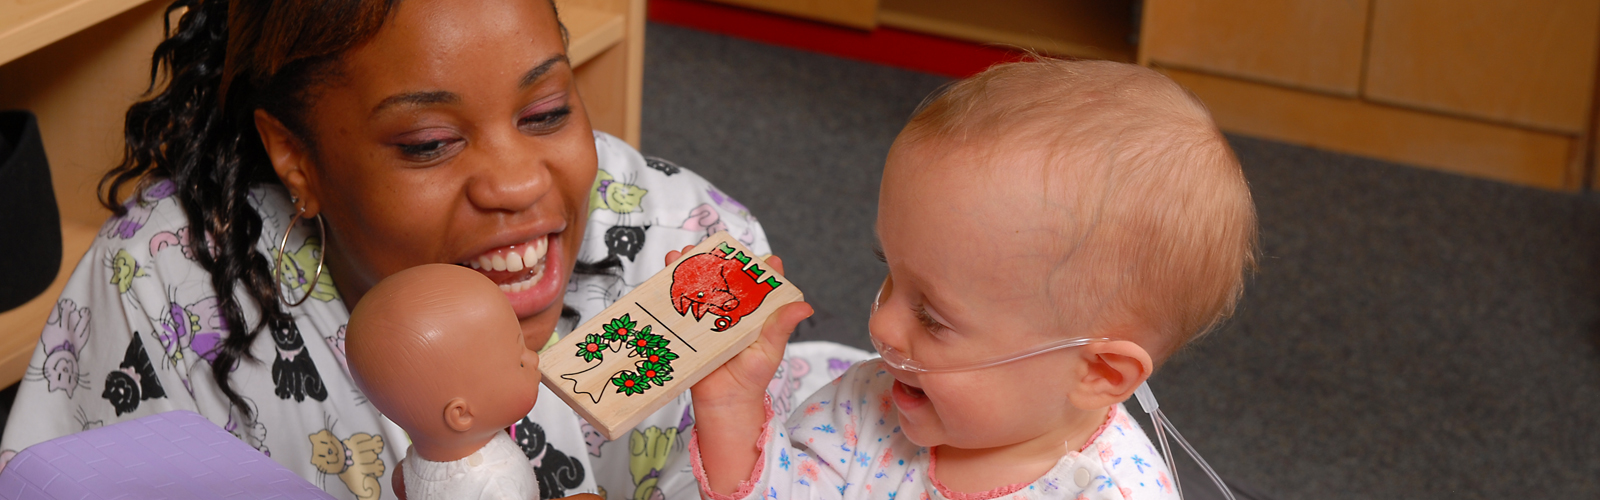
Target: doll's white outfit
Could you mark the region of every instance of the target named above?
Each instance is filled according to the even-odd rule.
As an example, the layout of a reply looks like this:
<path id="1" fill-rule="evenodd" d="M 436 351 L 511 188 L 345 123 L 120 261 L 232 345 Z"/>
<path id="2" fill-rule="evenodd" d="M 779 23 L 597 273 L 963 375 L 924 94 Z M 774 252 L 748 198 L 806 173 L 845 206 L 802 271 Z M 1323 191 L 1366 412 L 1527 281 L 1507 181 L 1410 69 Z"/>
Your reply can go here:
<path id="1" fill-rule="evenodd" d="M 403 460 L 407 498 L 417 500 L 527 500 L 539 496 L 539 486 L 534 470 L 518 445 L 505 433 L 496 433 L 489 443 L 469 456 L 449 462 L 436 462 L 421 458 L 411 446 Z"/>
<path id="2" fill-rule="evenodd" d="M 875 358 L 854 365 L 838 379 L 813 394 L 781 424 L 770 415 L 762 437 L 761 454 L 750 478 L 740 483 L 740 489 L 732 495 L 719 495 L 708 488 L 699 454 L 697 434 L 690 439 L 689 452 L 704 498 L 715 500 L 862 499 L 912 500 L 1063 499 L 1178 499 L 1169 470 L 1145 434 L 1120 404 L 1112 408 L 1103 424 L 1082 449 L 1063 455 L 1052 469 L 1033 482 L 1015 484 L 980 493 L 950 491 L 937 480 L 937 458 L 933 452 L 909 441 L 899 428 L 897 413 L 890 393 L 894 379 Z"/>

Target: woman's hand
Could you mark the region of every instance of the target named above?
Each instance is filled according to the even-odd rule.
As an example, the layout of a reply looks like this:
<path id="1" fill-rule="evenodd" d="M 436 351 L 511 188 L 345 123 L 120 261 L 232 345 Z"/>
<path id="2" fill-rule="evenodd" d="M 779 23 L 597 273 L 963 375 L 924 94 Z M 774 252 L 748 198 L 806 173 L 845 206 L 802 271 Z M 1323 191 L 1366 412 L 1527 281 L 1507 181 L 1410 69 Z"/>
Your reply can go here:
<path id="1" fill-rule="evenodd" d="M 813 308 L 804 302 L 795 302 L 781 306 L 763 322 L 758 338 L 742 351 L 699 381 L 691 390 L 697 429 L 712 429 L 716 431 L 699 434 L 699 446 L 709 485 L 713 491 L 726 494 L 735 493 L 739 482 L 747 479 L 759 458 L 759 439 L 766 420 L 766 388 L 781 363 L 788 338 L 798 324 L 813 313 Z M 783 264 L 780 258 L 771 256 L 764 259 L 765 263 L 776 272 L 783 274 Z M 693 247 L 687 246 L 681 251 L 668 252 L 665 262 L 669 265 Z"/>

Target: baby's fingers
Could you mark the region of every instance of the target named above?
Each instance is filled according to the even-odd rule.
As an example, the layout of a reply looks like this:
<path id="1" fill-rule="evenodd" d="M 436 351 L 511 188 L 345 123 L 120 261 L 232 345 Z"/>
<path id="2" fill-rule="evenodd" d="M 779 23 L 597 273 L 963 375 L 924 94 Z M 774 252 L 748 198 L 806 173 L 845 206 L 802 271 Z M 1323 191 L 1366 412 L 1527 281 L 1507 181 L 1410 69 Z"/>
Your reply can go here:
<path id="1" fill-rule="evenodd" d="M 688 245 L 679 250 L 673 250 L 666 253 L 664 265 L 670 265 L 680 257 L 684 253 L 690 250 L 695 246 L 692 245 Z"/>

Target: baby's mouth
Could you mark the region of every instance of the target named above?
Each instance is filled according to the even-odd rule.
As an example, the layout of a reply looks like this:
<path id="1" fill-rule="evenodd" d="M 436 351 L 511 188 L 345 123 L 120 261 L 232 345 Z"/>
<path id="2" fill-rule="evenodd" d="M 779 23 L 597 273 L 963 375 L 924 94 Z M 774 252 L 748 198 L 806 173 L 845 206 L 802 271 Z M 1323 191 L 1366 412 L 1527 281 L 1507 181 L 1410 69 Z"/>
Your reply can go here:
<path id="1" fill-rule="evenodd" d="M 928 403 L 928 399 L 925 391 L 920 388 L 906 384 L 897 379 L 893 385 L 892 392 L 894 401 L 897 407 L 902 411 L 909 410 L 920 407 Z"/>
<path id="2" fill-rule="evenodd" d="M 527 242 L 503 247 L 486 252 L 473 259 L 459 264 L 476 270 L 488 277 L 498 285 L 503 292 L 512 293 L 524 291 L 540 281 L 544 273 L 548 248 L 549 234 Z"/>

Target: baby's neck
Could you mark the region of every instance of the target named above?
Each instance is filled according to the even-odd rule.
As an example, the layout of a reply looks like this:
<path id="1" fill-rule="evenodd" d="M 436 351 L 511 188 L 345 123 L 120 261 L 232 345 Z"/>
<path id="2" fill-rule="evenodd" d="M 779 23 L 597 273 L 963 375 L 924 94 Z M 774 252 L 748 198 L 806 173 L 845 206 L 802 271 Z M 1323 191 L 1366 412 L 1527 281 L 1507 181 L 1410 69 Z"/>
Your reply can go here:
<path id="1" fill-rule="evenodd" d="M 945 445 L 936 446 L 933 451 L 938 465 L 932 472 L 945 489 L 965 493 L 980 493 L 1019 483 L 1031 483 L 1047 473 L 1065 455 L 1082 449 L 1102 426 L 1110 414 L 1110 407 L 1080 411 L 1068 416 L 1065 425 L 1044 434 L 1014 444 L 984 449 L 963 449 Z"/>

